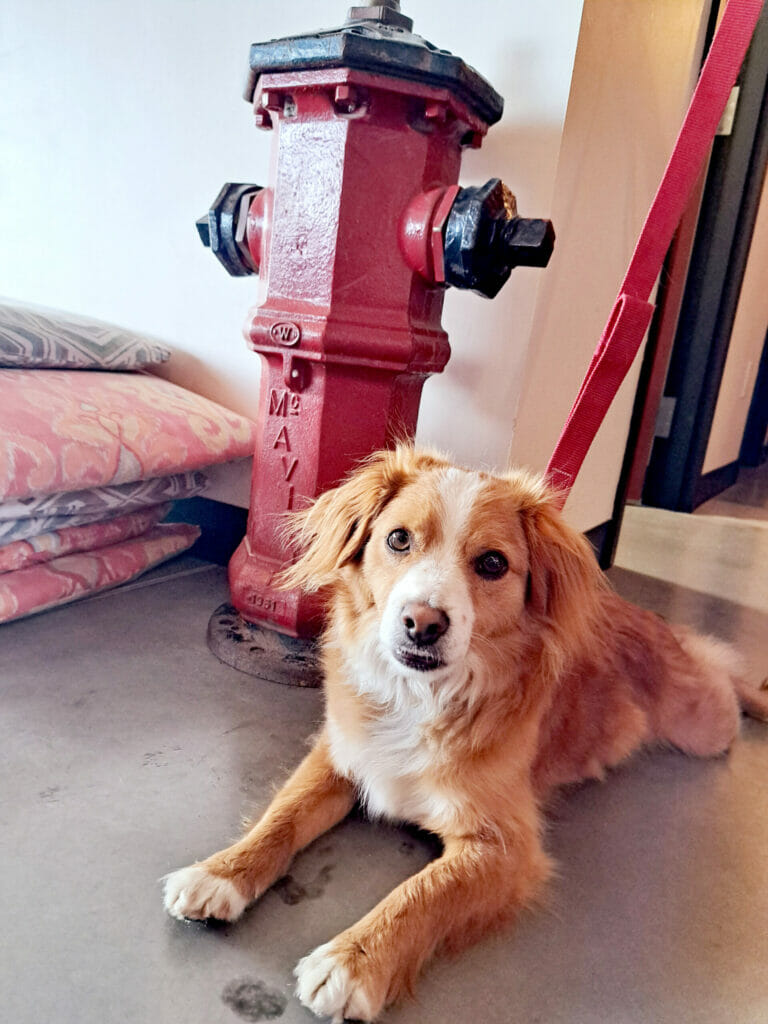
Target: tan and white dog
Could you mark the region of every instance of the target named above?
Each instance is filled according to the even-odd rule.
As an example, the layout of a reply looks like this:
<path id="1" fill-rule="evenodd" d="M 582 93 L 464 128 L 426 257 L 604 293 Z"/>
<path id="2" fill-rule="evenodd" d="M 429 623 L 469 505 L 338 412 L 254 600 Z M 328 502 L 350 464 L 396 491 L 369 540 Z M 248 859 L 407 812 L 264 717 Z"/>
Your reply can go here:
<path id="1" fill-rule="evenodd" d="M 284 585 L 327 591 L 329 615 L 324 642 L 326 717 L 313 748 L 258 822 L 238 843 L 165 879 L 165 906 L 177 918 L 234 920 L 286 870 L 295 853 L 344 817 L 359 799 L 373 815 L 414 823 L 442 838 L 443 854 L 397 888 L 361 920 L 305 957 L 296 968 L 298 997 L 319 1016 L 369 1021 L 413 984 L 421 965 L 437 950 L 455 951 L 509 920 L 539 896 L 552 866 L 542 846 L 541 803 L 553 786 L 601 776 L 643 744 L 664 742 L 701 757 L 726 752 L 739 730 L 740 709 L 768 720 L 768 695 L 745 685 L 732 650 L 630 605 L 611 591 L 585 539 L 563 522 L 555 495 L 540 478 L 520 471 L 496 475 L 459 469 L 435 453 L 403 447 L 373 456 L 341 486 L 325 494 L 295 519 L 302 556 L 284 575 Z"/>

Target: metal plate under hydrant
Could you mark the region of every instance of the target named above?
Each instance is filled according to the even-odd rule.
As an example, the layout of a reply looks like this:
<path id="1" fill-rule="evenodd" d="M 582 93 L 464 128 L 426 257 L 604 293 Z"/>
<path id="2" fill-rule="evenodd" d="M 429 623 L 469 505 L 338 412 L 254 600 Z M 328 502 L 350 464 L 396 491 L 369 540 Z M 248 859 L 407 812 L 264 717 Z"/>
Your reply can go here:
<path id="1" fill-rule="evenodd" d="M 215 610 L 209 622 L 207 636 L 208 646 L 220 661 L 244 673 L 276 683 L 304 687 L 318 687 L 322 682 L 317 641 L 291 637 L 246 621 L 231 604 L 224 603 Z"/>

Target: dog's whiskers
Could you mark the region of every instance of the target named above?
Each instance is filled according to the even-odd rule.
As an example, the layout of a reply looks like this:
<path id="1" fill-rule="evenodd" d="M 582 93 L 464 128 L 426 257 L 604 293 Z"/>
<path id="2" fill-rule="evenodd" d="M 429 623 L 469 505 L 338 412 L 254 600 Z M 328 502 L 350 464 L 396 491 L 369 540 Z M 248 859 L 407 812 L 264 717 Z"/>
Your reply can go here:
<path id="1" fill-rule="evenodd" d="M 500 656 L 502 652 L 499 644 L 494 642 L 490 639 L 481 635 L 474 630 L 471 635 L 471 643 L 484 645 L 495 654 Z"/>

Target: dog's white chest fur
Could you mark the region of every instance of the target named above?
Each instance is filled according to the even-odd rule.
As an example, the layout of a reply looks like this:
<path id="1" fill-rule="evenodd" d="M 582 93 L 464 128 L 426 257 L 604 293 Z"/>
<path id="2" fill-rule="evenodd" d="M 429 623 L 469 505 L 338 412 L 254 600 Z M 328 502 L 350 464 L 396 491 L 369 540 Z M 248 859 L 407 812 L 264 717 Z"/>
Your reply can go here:
<path id="1" fill-rule="evenodd" d="M 373 719 L 362 724 L 353 738 L 339 727 L 330 712 L 327 721 L 332 759 L 337 770 L 355 782 L 369 812 L 396 820 L 410 821 L 429 828 L 449 828 L 459 809 L 456 791 L 443 790 L 429 771 L 441 754 L 439 741 L 435 738 L 434 727 L 441 713 L 439 703 L 426 690 L 420 693 L 402 692 Z"/>

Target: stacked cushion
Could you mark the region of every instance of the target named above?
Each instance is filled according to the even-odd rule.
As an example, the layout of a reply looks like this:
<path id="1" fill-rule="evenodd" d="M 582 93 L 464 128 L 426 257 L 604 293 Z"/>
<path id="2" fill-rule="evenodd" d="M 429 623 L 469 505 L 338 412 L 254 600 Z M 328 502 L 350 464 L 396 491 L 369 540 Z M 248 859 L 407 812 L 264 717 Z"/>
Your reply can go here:
<path id="1" fill-rule="evenodd" d="M 116 485 L 188 471 L 250 455 L 255 442 L 255 423 L 209 400 L 149 374 L 39 370 L 0 370 L 0 500 L 22 499 L 59 492 Z"/>
<path id="2" fill-rule="evenodd" d="M 168 359 L 169 351 L 141 335 L 87 318 L 0 301 L 0 396 L 0 623 L 119 585 L 191 546 L 201 532 L 194 525 L 161 523 L 173 500 L 201 493 L 207 485 L 205 467 L 250 456 L 255 446 L 256 424 L 218 404 L 141 370 L 143 366 Z"/>

